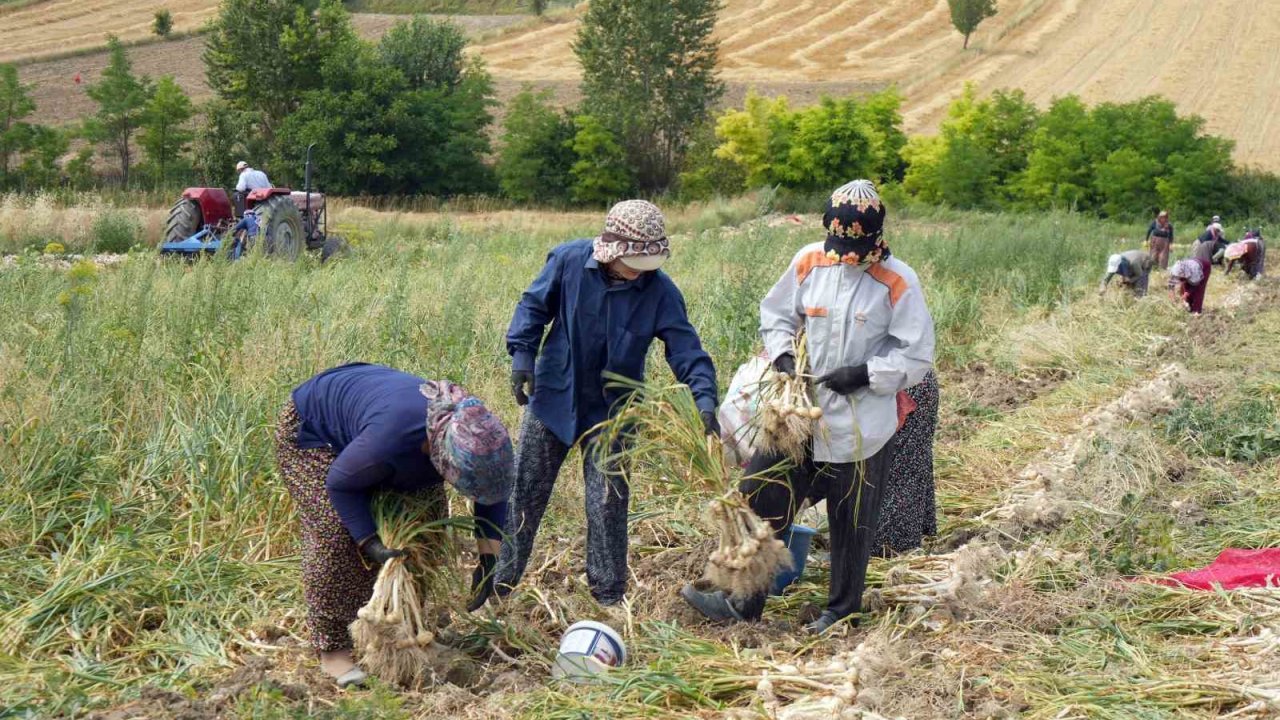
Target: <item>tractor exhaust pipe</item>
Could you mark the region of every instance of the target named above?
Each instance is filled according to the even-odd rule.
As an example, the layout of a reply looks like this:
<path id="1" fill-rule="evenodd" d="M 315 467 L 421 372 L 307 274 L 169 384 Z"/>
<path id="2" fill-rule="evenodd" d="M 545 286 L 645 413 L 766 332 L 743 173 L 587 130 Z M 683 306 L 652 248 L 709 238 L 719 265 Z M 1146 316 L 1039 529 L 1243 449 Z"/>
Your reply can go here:
<path id="1" fill-rule="evenodd" d="M 314 142 L 307 147 L 304 171 L 305 212 L 304 216 L 308 225 L 309 236 L 307 240 L 311 240 L 317 229 L 312 226 L 312 216 L 310 212 L 310 197 L 312 189 L 311 181 L 312 169 L 312 151 L 315 146 Z"/>

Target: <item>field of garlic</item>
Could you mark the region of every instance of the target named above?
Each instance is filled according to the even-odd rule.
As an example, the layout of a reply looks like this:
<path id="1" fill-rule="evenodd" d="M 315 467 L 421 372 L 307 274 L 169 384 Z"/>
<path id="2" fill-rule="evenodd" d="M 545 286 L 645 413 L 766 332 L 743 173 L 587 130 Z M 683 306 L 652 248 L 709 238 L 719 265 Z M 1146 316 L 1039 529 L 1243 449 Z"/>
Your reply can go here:
<path id="1" fill-rule="evenodd" d="M 1275 592 L 1199 593 L 1141 581 L 1210 562 L 1222 548 L 1279 546 L 1280 293 L 1271 281 L 1252 286 L 1214 274 L 1206 315 L 1190 318 L 1158 293 L 1142 301 L 1093 295 L 1104 257 L 1124 245 L 1116 227 L 1070 215 L 1029 217 L 910 212 L 896 214 L 890 237 L 895 253 L 920 270 L 939 331 L 943 404 L 936 451 L 940 534 L 921 552 L 873 562 L 863 623 L 815 641 L 799 631 L 824 600 L 828 569 L 820 537 L 803 578 L 769 605 L 759 625 L 723 627 L 701 623 L 675 593 L 700 575 L 721 541 L 706 505 L 725 490 L 650 471 L 632 478 L 631 584 L 625 606 L 605 611 L 591 601 L 584 582 L 583 488 L 572 458 L 554 496 L 524 585 L 503 604 L 469 616 L 458 614 L 436 634 L 475 666 L 426 691 L 338 693 L 321 677 L 304 643 L 295 518 L 271 461 L 270 426 L 289 387 L 320 369 L 350 359 L 377 361 L 466 384 L 514 426 L 520 413 L 508 395 L 502 335 L 511 307 L 554 243 L 594 230 L 592 218 L 574 215 L 552 225 L 369 215 L 368 236 L 343 263 L 164 262 L 137 250 L 111 266 L 71 269 L 25 259 L 0 272 L 0 303 L 13 321 L 0 325 L 0 590 L 0 705 L 20 716 L 189 717 L 867 718 L 1267 717 L 1277 703 L 1280 615 Z M 755 305 L 797 247 L 813 239 L 813 227 L 754 222 L 724 228 L 694 212 L 678 226 L 670 267 L 724 382 L 757 349 Z M 550 682 L 552 650 L 566 626 L 583 619 L 604 620 L 623 633 L 629 664 L 595 685 Z M 658 382 L 670 381 L 657 350 L 649 366 Z M 470 566 L 461 559 L 454 574 L 464 583 Z"/>

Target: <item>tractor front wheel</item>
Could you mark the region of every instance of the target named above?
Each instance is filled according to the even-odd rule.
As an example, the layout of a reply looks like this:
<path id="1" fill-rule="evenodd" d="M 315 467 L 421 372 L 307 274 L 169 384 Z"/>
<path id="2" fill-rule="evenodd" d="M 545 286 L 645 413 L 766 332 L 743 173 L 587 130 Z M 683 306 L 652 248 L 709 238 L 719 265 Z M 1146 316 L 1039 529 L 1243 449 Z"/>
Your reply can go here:
<path id="1" fill-rule="evenodd" d="M 195 200 L 185 197 L 180 199 L 172 206 L 166 223 L 164 241 L 172 242 L 185 240 L 196 234 L 200 230 L 202 223 L 202 215 L 199 205 Z"/>
<path id="2" fill-rule="evenodd" d="M 300 255 L 304 240 L 301 213 L 288 195 L 275 195 L 260 203 L 256 207 L 259 224 L 258 240 L 263 241 L 262 249 L 265 254 L 287 260 L 294 261 Z"/>

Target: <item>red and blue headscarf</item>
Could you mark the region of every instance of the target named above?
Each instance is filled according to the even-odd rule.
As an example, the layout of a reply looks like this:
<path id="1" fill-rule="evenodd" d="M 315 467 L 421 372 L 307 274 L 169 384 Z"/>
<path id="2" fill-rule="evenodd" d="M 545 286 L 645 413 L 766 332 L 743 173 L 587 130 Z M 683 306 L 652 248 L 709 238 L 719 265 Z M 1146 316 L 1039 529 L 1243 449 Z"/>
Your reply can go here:
<path id="1" fill-rule="evenodd" d="M 508 500 L 514 483 L 515 468 L 513 446 L 507 430 L 499 418 L 491 413 L 480 400 L 459 386 L 446 381 L 432 381 L 421 385 L 421 391 L 428 400 L 427 417 L 427 434 L 430 457 L 438 472 L 461 492 L 481 504 L 491 505 Z"/>

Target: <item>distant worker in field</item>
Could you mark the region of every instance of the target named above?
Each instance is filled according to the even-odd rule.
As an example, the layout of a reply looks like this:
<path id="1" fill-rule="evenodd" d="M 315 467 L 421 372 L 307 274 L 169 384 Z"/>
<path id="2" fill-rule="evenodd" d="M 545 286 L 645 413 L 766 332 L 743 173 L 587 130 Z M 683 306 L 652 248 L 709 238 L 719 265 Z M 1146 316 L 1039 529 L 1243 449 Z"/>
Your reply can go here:
<path id="1" fill-rule="evenodd" d="M 1147 294 L 1150 274 L 1154 266 L 1154 260 L 1151 254 L 1142 250 L 1131 250 L 1125 252 L 1111 255 L 1108 259 L 1106 274 L 1099 289 L 1099 294 L 1103 294 L 1113 277 L 1119 277 L 1122 284 L 1127 285 L 1135 297 L 1142 297 Z"/>
<path id="2" fill-rule="evenodd" d="M 741 489 L 755 514 L 769 522 L 778 537 L 785 533 L 805 499 L 826 499 L 830 531 L 831 569 L 828 603 L 820 617 L 805 629 L 820 634 L 860 613 L 868 563 L 874 551 L 885 488 L 890 480 L 899 421 L 898 393 L 923 381 L 933 366 L 935 344 L 934 327 L 917 274 L 905 263 L 892 256 L 882 234 L 886 210 L 872 182 L 858 180 L 836 189 L 826 204 L 823 220 L 827 233 L 825 241 L 803 247 L 760 304 L 761 335 L 775 371 L 793 376 L 797 370 L 792 346 L 799 331 L 805 331 L 816 396 L 823 413 L 804 460 L 797 465 L 778 454 L 759 452 L 749 462 Z M 682 597 L 703 615 L 717 621 L 759 620 L 765 606 L 765 593 L 747 597 L 726 594 L 723 590 L 703 591 L 691 584 L 682 588 Z"/>
<path id="3" fill-rule="evenodd" d="M 1265 244 L 1260 232 L 1256 230 L 1249 230 L 1240 242 L 1229 244 L 1224 252 L 1224 257 L 1226 266 L 1225 273 L 1230 274 L 1236 264 L 1240 264 L 1246 276 L 1250 279 L 1256 279 L 1262 276 L 1264 268 Z"/>
<path id="4" fill-rule="evenodd" d="M 349 626 L 372 594 L 379 566 L 405 551 L 386 547 L 380 539 L 371 509 L 371 495 L 381 491 L 436 493 L 444 509 L 443 485 L 447 484 L 473 501 L 479 558 L 473 575 L 471 609 L 478 609 L 489 595 L 515 469 L 512 443 L 503 423 L 463 388 L 446 381 L 430 381 L 380 365 L 353 363 L 322 372 L 296 388 L 280 414 L 275 438 L 278 467 L 300 516 L 302 577 L 311 642 L 320 655 L 322 669 L 342 686 L 363 684 L 367 676 L 354 662 Z"/>
<path id="5" fill-rule="evenodd" d="M 655 338 L 664 342 L 666 360 L 676 379 L 690 387 L 707 434 L 718 436 L 716 368 L 689 320 L 683 296 L 671 278 L 659 269 L 672 255 L 661 210 L 643 199 L 616 203 L 605 219 L 603 232 L 595 238 L 570 241 L 551 250 L 544 268 L 520 298 L 506 337 L 512 360 L 511 386 L 517 404 L 525 406 L 517 458 L 517 475 L 507 533 L 497 572 L 498 595 L 507 594 L 523 577 L 542 518 L 569 449 L 579 445 L 582 453 L 587 525 L 586 572 L 592 596 L 603 606 L 622 602 L 628 579 L 628 527 L 629 485 L 619 469 L 602 464 L 590 432 L 616 410 L 626 394 L 606 385 L 609 373 L 637 381 L 644 380 L 647 353 Z"/>
<path id="6" fill-rule="evenodd" d="M 1182 304 L 1193 314 L 1201 314 L 1211 268 L 1211 261 L 1201 258 L 1190 258 L 1176 262 L 1170 272 L 1170 282 L 1171 290 L 1176 300 Z"/>
<path id="7" fill-rule="evenodd" d="M 1169 219 L 1168 211 L 1161 211 L 1148 227 L 1147 234 L 1147 241 L 1154 265 L 1163 270 L 1168 268 L 1169 258 L 1174 237 L 1174 228 Z"/>
<path id="8" fill-rule="evenodd" d="M 1218 216 L 1214 216 L 1210 224 L 1206 226 L 1205 230 L 1198 238 L 1193 250 L 1193 257 L 1207 260 L 1211 263 L 1220 262 L 1227 244 L 1225 232 Z"/>

